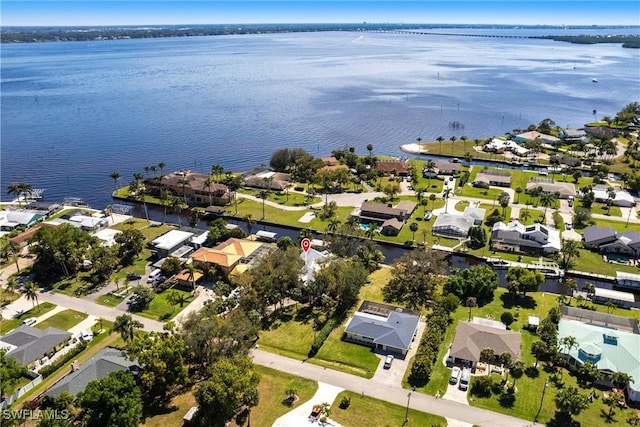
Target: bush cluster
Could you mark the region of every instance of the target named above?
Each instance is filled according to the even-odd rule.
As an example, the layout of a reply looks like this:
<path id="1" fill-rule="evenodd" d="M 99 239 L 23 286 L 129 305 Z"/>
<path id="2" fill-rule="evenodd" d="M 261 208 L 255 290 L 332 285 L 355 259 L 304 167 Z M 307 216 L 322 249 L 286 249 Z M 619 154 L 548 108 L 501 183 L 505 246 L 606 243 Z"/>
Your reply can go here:
<path id="1" fill-rule="evenodd" d="M 59 358 L 51 364 L 46 366 L 39 370 L 39 373 L 42 375 L 43 379 L 46 378 L 57 370 L 61 367 L 66 363 L 76 357 L 76 356 L 87 348 L 87 343 L 81 340 L 76 346 L 71 349 L 64 355 Z"/>
<path id="2" fill-rule="evenodd" d="M 314 357 L 320 349 L 330 334 L 333 330 L 339 323 L 340 319 L 336 317 L 332 317 L 334 318 L 329 319 L 318 333 L 314 341 L 308 354 L 308 357 Z"/>
<path id="3" fill-rule="evenodd" d="M 447 327 L 450 321 L 450 313 L 444 304 L 436 303 L 431 314 L 428 316 L 426 327 L 422 337 L 413 362 L 409 379 L 409 383 L 413 386 L 422 386 L 429 381 L 433 366 L 437 359 L 439 348 L 444 338 Z"/>

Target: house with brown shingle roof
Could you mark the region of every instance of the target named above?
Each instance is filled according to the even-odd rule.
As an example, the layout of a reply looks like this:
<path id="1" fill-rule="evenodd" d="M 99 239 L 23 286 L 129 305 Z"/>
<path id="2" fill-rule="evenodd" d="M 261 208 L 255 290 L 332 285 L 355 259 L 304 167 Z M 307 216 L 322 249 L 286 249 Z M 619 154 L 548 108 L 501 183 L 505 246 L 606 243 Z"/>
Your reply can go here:
<path id="1" fill-rule="evenodd" d="M 246 264 L 252 262 L 252 257 L 258 253 L 264 245 L 261 243 L 243 239 L 231 238 L 213 248 L 202 247 L 193 253 L 191 257 L 195 265 L 203 271 L 209 271 L 210 268 L 215 266 L 222 272 L 227 275 L 236 269 L 241 264 Z"/>
<path id="2" fill-rule="evenodd" d="M 455 365 L 461 365 L 475 368 L 476 364 L 480 361 L 480 355 L 483 349 L 492 349 L 495 355 L 500 355 L 504 353 L 509 353 L 513 360 L 520 358 L 521 336 L 519 333 L 496 327 L 498 322 L 489 322 L 473 323 L 482 321 L 483 319 L 474 318 L 474 322 L 468 322 L 460 321 L 457 326 L 453 342 L 450 351 L 450 357 Z"/>
<path id="3" fill-rule="evenodd" d="M 374 166 L 374 170 L 378 171 L 382 171 L 387 174 L 394 173 L 399 176 L 407 176 L 409 173 L 409 166 L 408 162 L 404 162 L 395 160 L 389 160 L 387 161 L 380 161 Z"/>

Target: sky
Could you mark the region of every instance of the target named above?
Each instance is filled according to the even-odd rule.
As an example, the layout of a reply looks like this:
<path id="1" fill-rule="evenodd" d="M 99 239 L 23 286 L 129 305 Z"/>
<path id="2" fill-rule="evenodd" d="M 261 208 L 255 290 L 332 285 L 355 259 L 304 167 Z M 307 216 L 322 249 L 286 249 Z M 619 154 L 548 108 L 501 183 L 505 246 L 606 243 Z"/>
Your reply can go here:
<path id="1" fill-rule="evenodd" d="M 438 0 L 382 1 L 358 0 L 336 1 L 310 0 L 306 1 L 248 0 L 223 1 L 211 0 L 183 1 L 167 1 L 149 0 L 127 1 L 74 0 L 68 1 L 46 0 L 0 0 L 0 24 L 4 26 L 56 26 L 220 24 L 277 23 L 421 23 L 468 24 L 565 25 L 640 25 L 640 2 L 636 0 L 605 1 L 599 0 L 546 0 L 538 1 L 516 0 L 487 1 L 479 0 Z"/>

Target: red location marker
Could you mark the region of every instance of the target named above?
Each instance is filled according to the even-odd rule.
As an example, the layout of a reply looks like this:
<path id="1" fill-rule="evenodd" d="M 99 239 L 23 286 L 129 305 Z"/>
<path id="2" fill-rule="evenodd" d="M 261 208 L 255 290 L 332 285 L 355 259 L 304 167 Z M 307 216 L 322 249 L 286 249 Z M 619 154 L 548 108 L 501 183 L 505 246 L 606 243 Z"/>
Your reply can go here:
<path id="1" fill-rule="evenodd" d="M 302 250 L 306 253 L 310 249 L 311 245 L 311 240 L 307 238 L 305 238 L 301 240 L 301 246 Z"/>

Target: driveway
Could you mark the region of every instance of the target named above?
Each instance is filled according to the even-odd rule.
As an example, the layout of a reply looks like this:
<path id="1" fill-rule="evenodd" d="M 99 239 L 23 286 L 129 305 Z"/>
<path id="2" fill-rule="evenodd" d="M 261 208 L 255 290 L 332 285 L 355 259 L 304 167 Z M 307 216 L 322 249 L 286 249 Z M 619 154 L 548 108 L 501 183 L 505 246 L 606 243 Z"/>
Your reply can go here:
<path id="1" fill-rule="evenodd" d="M 303 427 L 311 424 L 309 417 L 314 406 L 320 404 L 325 403 L 333 404 L 338 394 L 345 389 L 321 382 L 318 382 L 318 390 L 310 400 L 301 404 L 291 411 L 277 419 L 274 423 L 272 427 Z M 336 427 L 342 427 L 341 425 L 330 419 L 326 424 Z"/>

